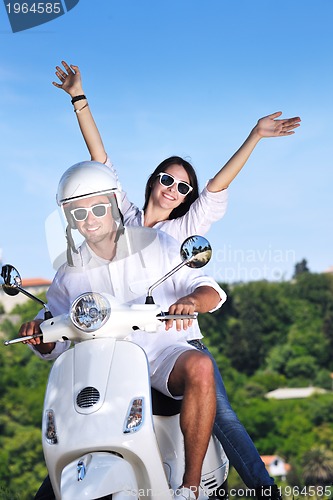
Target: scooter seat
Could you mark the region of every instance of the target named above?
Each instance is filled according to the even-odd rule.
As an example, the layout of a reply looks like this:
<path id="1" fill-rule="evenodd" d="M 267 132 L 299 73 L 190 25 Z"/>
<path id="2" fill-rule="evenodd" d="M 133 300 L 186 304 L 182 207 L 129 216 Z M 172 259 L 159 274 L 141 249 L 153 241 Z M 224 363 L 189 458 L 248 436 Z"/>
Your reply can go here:
<path id="1" fill-rule="evenodd" d="M 153 415 L 164 416 L 172 416 L 180 413 L 181 405 L 183 400 L 177 400 L 169 397 L 160 392 L 153 388 L 151 389 L 152 399 L 152 407 Z"/>

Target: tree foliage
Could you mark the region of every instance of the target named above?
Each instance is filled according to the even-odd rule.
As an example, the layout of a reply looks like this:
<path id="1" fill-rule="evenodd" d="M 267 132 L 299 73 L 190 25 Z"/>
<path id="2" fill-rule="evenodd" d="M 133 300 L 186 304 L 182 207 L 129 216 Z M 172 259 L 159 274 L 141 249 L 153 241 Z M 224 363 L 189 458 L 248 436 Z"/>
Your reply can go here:
<path id="1" fill-rule="evenodd" d="M 47 474 L 42 451 L 41 440 L 41 420 L 44 395 L 50 364 L 44 362 L 32 354 L 31 350 L 23 344 L 17 344 L 0 348 L 0 403 L 1 407 L 0 418 L 0 499 L 10 499 L 29 500 L 33 497 L 45 476 Z M 40 307 L 29 300 L 25 304 L 16 307 L 13 312 L 13 321 L 7 318 L 1 322 L 0 315 L 0 331 L 1 337 L 10 339 L 16 337 L 21 320 L 33 319 Z M 17 315 L 21 318 L 17 321 Z"/>
<path id="2" fill-rule="evenodd" d="M 302 461 L 303 469 L 303 476 L 305 485 L 326 486 L 332 485 L 333 481 L 333 452 L 327 449 L 322 446 L 318 447 L 317 446 L 312 448 L 304 454 Z"/>
<path id="3" fill-rule="evenodd" d="M 231 367 L 251 377 L 260 369 L 265 369 L 287 377 L 288 384 L 313 384 L 317 377 L 317 373 L 322 370 L 333 371 L 333 358 L 332 354 L 333 344 L 333 276 L 311 273 L 301 273 L 291 282 L 282 282 L 278 283 L 263 281 L 246 283 L 233 286 L 228 292 L 231 302 L 211 315 L 201 315 L 200 324 L 211 345 L 230 360 Z"/>
<path id="4" fill-rule="evenodd" d="M 300 274 L 305 273 L 309 273 L 310 271 L 308 267 L 307 261 L 306 259 L 302 259 L 300 262 L 296 263 L 293 277 L 295 278 L 299 276 Z"/>

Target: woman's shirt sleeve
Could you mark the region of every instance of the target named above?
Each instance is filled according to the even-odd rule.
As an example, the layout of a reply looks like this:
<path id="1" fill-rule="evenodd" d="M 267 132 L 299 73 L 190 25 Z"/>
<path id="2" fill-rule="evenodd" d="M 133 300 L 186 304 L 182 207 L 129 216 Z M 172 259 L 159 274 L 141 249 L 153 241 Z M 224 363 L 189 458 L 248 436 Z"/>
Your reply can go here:
<path id="1" fill-rule="evenodd" d="M 135 226 L 141 225 L 141 212 L 139 208 L 131 202 L 129 200 L 126 192 L 122 190 L 120 182 L 118 176 L 118 174 L 111 161 L 108 155 L 105 164 L 112 172 L 116 177 L 119 183 L 121 190 L 121 197 L 122 205 L 121 210 L 124 220 L 125 225 L 137 225 Z"/>

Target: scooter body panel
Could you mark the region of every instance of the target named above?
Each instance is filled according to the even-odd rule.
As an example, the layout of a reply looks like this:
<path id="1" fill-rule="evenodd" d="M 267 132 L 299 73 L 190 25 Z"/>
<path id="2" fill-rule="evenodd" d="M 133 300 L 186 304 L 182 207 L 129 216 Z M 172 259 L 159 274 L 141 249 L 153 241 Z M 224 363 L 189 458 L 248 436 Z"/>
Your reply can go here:
<path id="1" fill-rule="evenodd" d="M 139 496 L 138 486 L 134 470 L 129 462 L 115 455 L 105 452 L 94 452 L 81 457 L 80 463 L 81 471 L 81 478 L 74 481 L 72 478 L 78 476 L 78 462 L 75 460 L 66 466 L 63 471 L 61 479 L 61 500 L 79 500 L 96 498 L 96 494 L 100 497 L 110 495 L 121 494 L 127 499 Z"/>
<path id="2" fill-rule="evenodd" d="M 62 471 L 70 463 L 89 453 L 104 451 L 118 454 L 132 465 L 138 483 L 142 488 L 153 492 L 151 498 L 171 498 L 162 463 L 153 427 L 151 412 L 151 396 L 146 355 L 141 348 L 130 342 L 105 338 L 83 342 L 62 354 L 55 362 L 50 374 L 44 405 L 43 431 L 43 446 L 46 464 L 50 474 L 50 478 L 57 498 L 61 498 L 60 489 Z M 143 422 L 136 432 L 124 433 L 124 425 L 131 403 L 136 398 L 143 398 Z M 92 388 L 97 401 L 90 406 L 82 407 L 79 397 L 81 392 L 87 388 Z M 49 430 L 47 416 L 52 411 L 57 442 L 53 444 L 48 438 Z M 72 480 L 77 482 L 77 473 Z"/>
<path id="3" fill-rule="evenodd" d="M 170 417 L 158 416 L 153 416 L 156 437 L 162 457 L 164 468 L 168 483 L 174 492 L 182 482 L 185 461 L 183 436 L 180 430 L 179 414 Z M 204 461 L 202 469 L 201 486 L 199 498 L 207 498 L 207 495 L 211 493 L 224 483 L 227 478 L 229 469 L 229 461 L 221 445 L 215 436 L 212 435 Z"/>

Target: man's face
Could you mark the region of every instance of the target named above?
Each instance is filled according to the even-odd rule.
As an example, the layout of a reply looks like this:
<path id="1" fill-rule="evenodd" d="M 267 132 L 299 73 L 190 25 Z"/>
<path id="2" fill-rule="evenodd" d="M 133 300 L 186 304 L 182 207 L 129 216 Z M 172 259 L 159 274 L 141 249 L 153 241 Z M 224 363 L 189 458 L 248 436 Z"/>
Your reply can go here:
<path id="1" fill-rule="evenodd" d="M 78 230 L 84 237 L 90 246 L 93 248 L 103 242 L 111 239 L 112 234 L 116 229 L 116 225 L 111 213 L 111 206 L 102 206 L 98 207 L 98 205 L 109 205 L 109 198 L 105 195 L 98 195 L 83 199 L 77 200 L 70 203 L 70 211 L 77 209 L 92 209 L 93 207 L 94 213 L 92 210 L 88 211 L 83 210 L 75 213 L 75 217 L 80 218 L 86 217 L 85 220 L 75 220 L 75 223 Z M 105 214 L 106 215 L 98 216 L 98 215 Z"/>

